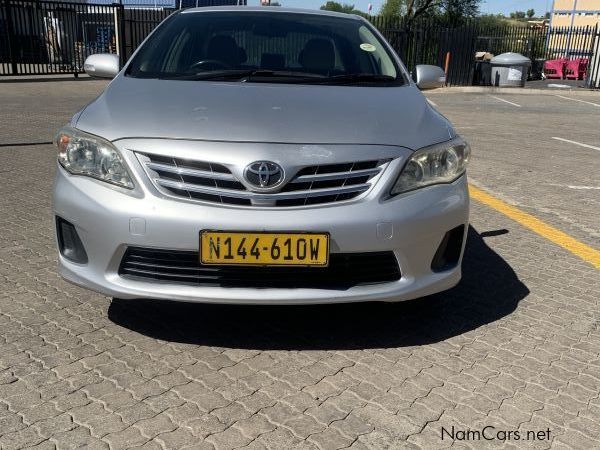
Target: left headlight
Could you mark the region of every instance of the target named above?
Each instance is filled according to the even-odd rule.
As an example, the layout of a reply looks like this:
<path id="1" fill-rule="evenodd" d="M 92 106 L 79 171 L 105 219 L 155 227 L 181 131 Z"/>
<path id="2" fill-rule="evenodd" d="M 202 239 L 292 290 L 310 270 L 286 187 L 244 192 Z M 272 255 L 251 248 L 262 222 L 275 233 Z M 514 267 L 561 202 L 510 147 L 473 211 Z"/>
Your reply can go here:
<path id="1" fill-rule="evenodd" d="M 67 171 L 73 174 L 87 176 L 132 190 L 134 186 L 132 179 L 118 150 L 109 142 L 101 138 L 83 132 L 70 127 L 65 127 L 58 132 L 55 138 L 55 143 L 58 148 L 58 161 Z"/>
<path id="2" fill-rule="evenodd" d="M 452 182 L 465 173 L 470 155 L 470 146 L 461 138 L 456 138 L 447 142 L 424 148 L 417 151 L 409 158 L 391 191 L 391 195 L 395 195 L 435 184 L 448 183 Z"/>

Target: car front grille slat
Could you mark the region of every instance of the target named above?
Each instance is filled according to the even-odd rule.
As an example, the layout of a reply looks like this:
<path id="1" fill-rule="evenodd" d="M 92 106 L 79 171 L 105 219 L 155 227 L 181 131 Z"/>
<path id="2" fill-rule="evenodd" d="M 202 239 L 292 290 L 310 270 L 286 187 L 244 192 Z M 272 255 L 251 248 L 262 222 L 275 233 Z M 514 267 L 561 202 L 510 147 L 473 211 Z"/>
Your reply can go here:
<path id="1" fill-rule="evenodd" d="M 174 197 L 213 203 L 246 206 L 266 207 L 307 206 L 344 201 L 357 198 L 370 189 L 387 166 L 390 160 L 372 160 L 309 166 L 302 168 L 278 191 L 266 193 L 248 189 L 225 165 L 211 162 L 172 157 L 168 156 L 136 152 L 139 160 L 155 186 L 162 192 Z"/>
<path id="2" fill-rule="evenodd" d="M 213 172 L 204 170 L 188 168 L 189 167 L 181 167 L 169 164 L 156 163 L 147 163 L 147 167 L 156 171 L 173 173 L 179 175 L 186 175 L 204 178 L 223 180 L 236 181 L 235 177 L 231 173 Z"/>
<path id="3" fill-rule="evenodd" d="M 119 274 L 123 277 L 154 282 L 176 283 L 196 286 L 219 287 L 272 288 L 298 288 L 343 290 L 362 285 L 369 285 L 397 281 L 402 277 L 394 252 L 330 254 L 330 263 L 328 267 L 273 267 L 251 266 L 209 266 L 200 264 L 198 252 L 175 250 L 164 250 L 129 247 L 126 251 L 120 264 Z"/>
<path id="4" fill-rule="evenodd" d="M 370 184 L 364 184 L 332 189 L 317 189 L 268 194 L 259 194 L 248 191 L 239 191 L 221 188 L 216 188 L 195 184 L 180 182 L 158 178 L 153 180 L 159 185 L 180 190 L 196 192 L 227 197 L 233 197 L 242 199 L 257 200 L 286 200 L 311 197 L 316 197 L 340 194 L 362 192 L 370 188 Z"/>
<path id="5" fill-rule="evenodd" d="M 319 181 L 338 180 L 344 180 L 352 178 L 363 177 L 368 177 L 379 173 L 380 169 L 375 168 L 373 169 L 369 169 L 359 170 L 348 172 L 342 172 L 324 173 L 309 175 L 301 175 L 292 180 L 291 183 L 298 183 Z"/>

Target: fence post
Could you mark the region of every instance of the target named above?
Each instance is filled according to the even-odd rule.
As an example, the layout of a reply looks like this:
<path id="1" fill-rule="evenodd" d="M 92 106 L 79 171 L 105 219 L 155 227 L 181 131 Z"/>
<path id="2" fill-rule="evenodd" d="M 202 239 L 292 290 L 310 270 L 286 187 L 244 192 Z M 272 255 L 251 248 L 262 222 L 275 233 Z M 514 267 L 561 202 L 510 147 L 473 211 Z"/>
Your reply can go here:
<path id="1" fill-rule="evenodd" d="M 8 54 L 12 75 L 18 75 L 18 70 L 16 58 L 16 53 L 14 43 L 14 38 L 15 38 L 13 21 L 12 16 L 12 12 L 9 0 L 2 0 L 2 6 L 4 10 L 4 14 L 6 18 L 7 34 Z"/>
<path id="2" fill-rule="evenodd" d="M 451 52 L 447 52 L 445 58 L 444 73 L 445 71 L 446 86 L 450 85 L 449 84 L 448 82 L 449 78 L 449 69 L 451 56 Z"/>
<path id="3" fill-rule="evenodd" d="M 588 71 L 586 83 L 587 87 L 594 89 L 600 88 L 600 21 L 596 26 L 592 35 L 591 43 L 590 56 L 588 66 Z"/>
<path id="4" fill-rule="evenodd" d="M 125 62 L 125 38 L 123 30 L 124 30 L 123 22 L 124 18 L 124 7 L 120 0 L 119 3 L 113 3 L 113 15 L 115 35 L 116 52 L 119 57 L 120 65 L 123 66 Z"/>

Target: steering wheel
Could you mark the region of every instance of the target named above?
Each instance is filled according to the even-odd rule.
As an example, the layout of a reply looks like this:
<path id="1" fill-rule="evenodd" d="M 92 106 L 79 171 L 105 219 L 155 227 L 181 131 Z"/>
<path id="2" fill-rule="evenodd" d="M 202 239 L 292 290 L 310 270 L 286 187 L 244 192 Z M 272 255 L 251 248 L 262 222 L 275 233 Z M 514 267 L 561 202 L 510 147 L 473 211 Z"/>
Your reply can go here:
<path id="1" fill-rule="evenodd" d="M 198 67 L 205 65 L 210 65 L 215 66 L 218 68 L 226 69 L 230 69 L 231 67 L 230 65 L 224 62 L 219 60 L 209 59 L 203 59 L 205 60 L 201 60 L 197 61 L 190 66 L 190 69 Z"/>

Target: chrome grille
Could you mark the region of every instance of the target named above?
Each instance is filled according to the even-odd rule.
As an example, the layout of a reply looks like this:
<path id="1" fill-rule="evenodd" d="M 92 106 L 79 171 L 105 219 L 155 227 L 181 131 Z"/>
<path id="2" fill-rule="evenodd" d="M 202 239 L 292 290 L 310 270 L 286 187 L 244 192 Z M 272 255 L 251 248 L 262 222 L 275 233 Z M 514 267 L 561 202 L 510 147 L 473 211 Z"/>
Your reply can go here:
<path id="1" fill-rule="evenodd" d="M 371 160 L 338 164 L 316 165 L 302 168 L 279 192 L 269 193 L 259 193 L 248 190 L 227 167 L 221 164 L 138 152 L 137 156 L 155 186 L 161 191 L 169 195 L 194 200 L 236 205 L 271 207 L 302 206 L 336 202 L 353 199 L 368 191 L 391 160 Z"/>
<path id="2" fill-rule="evenodd" d="M 284 198 L 277 200 L 277 206 L 300 206 L 334 202 L 352 199 L 367 191 L 371 186 L 374 178 L 380 173 L 388 162 L 387 160 L 373 160 L 350 163 L 322 165 L 318 165 L 306 167 L 299 171 L 293 179 L 282 188 L 282 195 L 289 195 L 296 193 L 303 193 L 297 197 Z"/>

